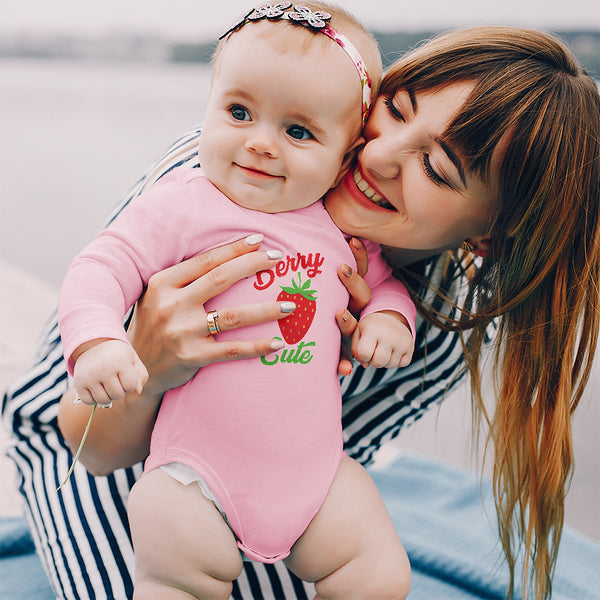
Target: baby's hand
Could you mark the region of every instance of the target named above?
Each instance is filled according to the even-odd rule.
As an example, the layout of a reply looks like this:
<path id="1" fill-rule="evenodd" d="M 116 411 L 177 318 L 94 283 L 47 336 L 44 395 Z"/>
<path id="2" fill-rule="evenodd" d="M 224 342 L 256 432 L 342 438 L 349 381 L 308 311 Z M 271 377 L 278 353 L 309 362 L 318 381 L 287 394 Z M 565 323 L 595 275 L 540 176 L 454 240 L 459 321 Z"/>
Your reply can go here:
<path id="1" fill-rule="evenodd" d="M 352 337 L 351 347 L 353 356 L 364 366 L 372 366 L 378 368 L 392 368 L 409 366 L 414 349 L 414 344 L 412 335 L 406 319 L 398 313 L 393 311 L 382 311 L 370 314 L 361 319 Z"/>
<path id="2" fill-rule="evenodd" d="M 114 400 L 121 400 L 129 393 L 135 392 L 140 394 L 148 378 L 148 373 L 145 367 L 131 346 L 123 341 L 111 339 L 86 344 L 82 352 L 75 351 L 77 356 L 74 369 L 74 386 L 81 401 L 86 404 L 110 405 Z"/>

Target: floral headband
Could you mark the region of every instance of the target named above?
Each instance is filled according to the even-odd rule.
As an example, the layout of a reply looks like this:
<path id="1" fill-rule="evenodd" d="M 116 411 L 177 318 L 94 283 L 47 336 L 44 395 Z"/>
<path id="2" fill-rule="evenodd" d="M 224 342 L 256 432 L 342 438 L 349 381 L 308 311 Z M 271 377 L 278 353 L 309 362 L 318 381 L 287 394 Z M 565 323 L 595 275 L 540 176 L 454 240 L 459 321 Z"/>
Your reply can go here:
<path id="1" fill-rule="evenodd" d="M 248 22 L 261 20 L 265 18 L 275 20 L 283 19 L 306 27 L 316 32 L 322 33 L 334 41 L 348 54 L 358 72 L 361 81 L 362 97 L 362 123 L 365 124 L 372 105 L 372 97 L 371 84 L 366 66 L 359 52 L 347 37 L 334 29 L 326 22 L 333 17 L 329 13 L 322 11 L 312 11 L 307 6 L 298 5 L 292 7 L 292 2 L 281 2 L 271 5 L 265 4 L 253 9 L 225 33 L 219 37 L 219 40 L 236 31 Z"/>

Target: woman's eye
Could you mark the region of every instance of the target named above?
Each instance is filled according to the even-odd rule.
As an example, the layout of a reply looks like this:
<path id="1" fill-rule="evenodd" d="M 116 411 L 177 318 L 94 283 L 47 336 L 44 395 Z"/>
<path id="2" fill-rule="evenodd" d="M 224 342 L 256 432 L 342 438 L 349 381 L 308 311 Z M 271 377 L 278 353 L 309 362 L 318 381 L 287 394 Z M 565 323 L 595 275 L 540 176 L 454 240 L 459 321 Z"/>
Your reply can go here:
<path id="1" fill-rule="evenodd" d="M 249 112 L 242 106 L 237 105 L 230 108 L 230 113 L 235 120 L 244 121 L 249 121 L 250 117 Z"/>
<path id="2" fill-rule="evenodd" d="M 397 120 L 403 122 L 405 121 L 404 117 L 400 110 L 395 106 L 393 97 L 386 97 L 385 100 L 385 104 L 392 117 Z"/>
<path id="3" fill-rule="evenodd" d="M 312 134 L 305 128 L 301 126 L 297 125 L 292 125 L 285 131 L 289 136 L 297 140 L 305 140 L 313 138 Z"/>
<path id="4" fill-rule="evenodd" d="M 431 181 L 437 185 L 448 185 L 446 181 L 434 170 L 431 164 L 430 159 L 428 154 L 423 154 L 422 159 L 423 168 L 427 176 Z"/>

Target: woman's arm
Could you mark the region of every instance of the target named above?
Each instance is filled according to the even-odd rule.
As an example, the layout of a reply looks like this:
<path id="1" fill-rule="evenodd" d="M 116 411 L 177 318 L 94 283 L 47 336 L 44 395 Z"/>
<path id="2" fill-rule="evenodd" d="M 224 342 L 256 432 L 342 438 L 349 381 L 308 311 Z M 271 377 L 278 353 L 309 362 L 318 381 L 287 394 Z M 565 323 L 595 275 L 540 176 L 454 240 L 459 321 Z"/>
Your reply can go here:
<path id="1" fill-rule="evenodd" d="M 94 474 L 106 474 L 117 468 L 131 466 L 147 456 L 152 428 L 162 395 L 166 390 L 184 384 L 203 366 L 213 362 L 261 356 L 274 350 L 272 339 L 238 342 L 234 341 L 222 342 L 207 334 L 206 315 L 203 306 L 208 299 L 217 295 L 241 279 L 272 266 L 280 257 L 271 258 L 259 249 L 261 240 L 255 236 L 247 238 L 202 254 L 162 271 L 151 278 L 146 292 L 137 305 L 127 334 L 150 375 L 142 394 L 129 394 L 123 401 L 115 402 L 111 410 L 97 410 L 79 460 Z M 287 316 L 277 301 L 266 304 L 219 308 L 219 326 L 223 331 Z M 58 421 L 61 432 L 73 453 L 77 449 L 89 418 L 91 407 L 79 403 L 74 405 L 75 393 L 69 389 L 60 400 Z"/>

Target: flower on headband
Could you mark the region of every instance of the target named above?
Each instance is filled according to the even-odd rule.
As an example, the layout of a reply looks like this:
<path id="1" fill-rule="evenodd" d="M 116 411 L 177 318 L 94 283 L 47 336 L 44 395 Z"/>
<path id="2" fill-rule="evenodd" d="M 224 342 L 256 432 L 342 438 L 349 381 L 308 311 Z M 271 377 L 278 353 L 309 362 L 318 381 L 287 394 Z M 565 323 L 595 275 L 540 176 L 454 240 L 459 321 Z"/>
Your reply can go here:
<path id="1" fill-rule="evenodd" d="M 264 18 L 271 19 L 286 19 L 313 30 L 324 34 L 344 49 L 353 62 L 360 76 L 363 95 L 363 126 L 372 105 L 371 84 L 366 66 L 359 52 L 348 38 L 331 27 L 327 22 L 331 19 L 332 15 L 324 11 L 313 11 L 304 5 L 295 5 L 292 10 L 288 12 L 293 2 L 279 2 L 274 4 L 264 4 L 252 10 L 219 38 L 219 41 L 245 25 L 248 21 L 257 21 Z"/>
<path id="2" fill-rule="evenodd" d="M 269 18 L 279 18 L 283 16 L 285 10 L 289 9 L 293 4 L 290 2 L 282 2 L 272 5 L 265 4 L 254 9 L 247 17 L 250 20 L 258 20 L 266 17 Z"/>
<path id="3" fill-rule="evenodd" d="M 294 7 L 294 12 L 288 13 L 289 19 L 300 23 L 306 22 L 310 26 L 317 29 L 325 28 L 327 20 L 331 19 L 332 15 L 323 11 L 312 11 L 306 6 L 299 5 Z"/>

